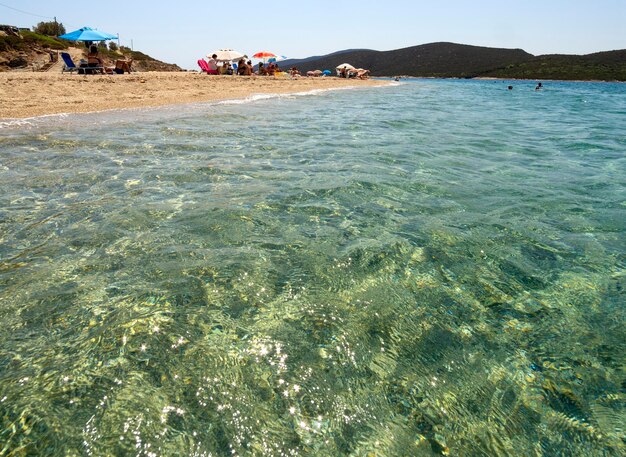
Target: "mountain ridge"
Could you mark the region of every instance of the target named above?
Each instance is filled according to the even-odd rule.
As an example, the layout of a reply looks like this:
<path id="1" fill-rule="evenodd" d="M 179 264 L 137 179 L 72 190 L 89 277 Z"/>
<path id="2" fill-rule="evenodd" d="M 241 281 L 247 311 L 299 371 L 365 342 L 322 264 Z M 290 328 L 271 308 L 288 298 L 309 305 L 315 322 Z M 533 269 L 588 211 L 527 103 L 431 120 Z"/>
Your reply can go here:
<path id="1" fill-rule="evenodd" d="M 626 50 L 603 51 L 585 55 L 576 55 L 556 54 L 535 56 L 521 49 L 497 48 L 469 45 L 447 42 L 435 42 L 387 51 L 366 50 L 347 50 L 334 52 L 317 58 L 289 59 L 279 63 L 282 68 L 298 67 L 302 72 L 319 69 L 334 69 L 337 65 L 347 62 L 355 66 L 370 69 L 372 76 L 396 76 L 463 78 L 492 77 L 514 79 L 546 79 L 626 81 Z"/>

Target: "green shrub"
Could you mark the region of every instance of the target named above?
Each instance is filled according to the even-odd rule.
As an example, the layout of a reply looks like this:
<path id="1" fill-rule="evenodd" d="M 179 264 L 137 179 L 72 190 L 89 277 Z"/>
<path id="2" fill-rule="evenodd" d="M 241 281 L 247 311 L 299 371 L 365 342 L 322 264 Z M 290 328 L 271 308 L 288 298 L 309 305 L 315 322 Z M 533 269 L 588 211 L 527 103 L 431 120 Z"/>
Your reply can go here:
<path id="1" fill-rule="evenodd" d="M 54 20 L 50 22 L 41 22 L 36 25 L 33 29 L 34 32 L 42 35 L 53 36 L 57 36 L 65 34 L 66 30 L 62 23 L 55 22 Z"/>
<path id="2" fill-rule="evenodd" d="M 50 49 L 66 49 L 68 45 L 66 40 L 62 40 L 44 35 L 33 32 L 25 31 L 21 31 L 23 43 L 30 43 L 37 44 L 43 47 L 43 46 L 47 45 Z"/>

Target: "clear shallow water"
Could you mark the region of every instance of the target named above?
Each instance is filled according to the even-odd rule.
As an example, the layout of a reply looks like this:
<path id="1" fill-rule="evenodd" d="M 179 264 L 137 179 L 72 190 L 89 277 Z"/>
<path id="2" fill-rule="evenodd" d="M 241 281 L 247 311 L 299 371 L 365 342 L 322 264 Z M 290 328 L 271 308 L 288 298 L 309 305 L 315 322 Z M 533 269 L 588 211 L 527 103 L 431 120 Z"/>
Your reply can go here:
<path id="1" fill-rule="evenodd" d="M 236 104 L 208 105 L 49 118 L 1 125 L 0 148 L 0 455 L 349 455 L 356 456 L 443 455 L 623 455 L 625 434 L 624 323 L 626 85 L 551 82 L 538 94 L 531 83 L 515 82 L 511 93 L 502 82 L 428 80 L 379 89 L 341 91 Z"/>

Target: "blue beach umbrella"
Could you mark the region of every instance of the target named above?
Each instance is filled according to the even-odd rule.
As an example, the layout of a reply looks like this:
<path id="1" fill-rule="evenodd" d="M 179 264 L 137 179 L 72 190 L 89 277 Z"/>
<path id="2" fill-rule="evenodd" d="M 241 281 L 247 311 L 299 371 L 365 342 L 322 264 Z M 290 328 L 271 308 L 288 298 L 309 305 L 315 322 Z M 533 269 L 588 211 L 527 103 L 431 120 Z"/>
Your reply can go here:
<path id="1" fill-rule="evenodd" d="M 287 60 L 287 57 L 285 56 L 276 56 L 268 59 L 268 62 L 273 62 L 275 63 L 280 61 Z"/>
<path id="2" fill-rule="evenodd" d="M 79 29 L 65 34 L 58 37 L 60 38 L 73 41 L 101 41 L 117 39 L 117 36 L 96 30 L 89 27 L 84 27 Z"/>
<path id="3" fill-rule="evenodd" d="M 322 73 L 322 74 L 328 76 L 329 74 L 330 76 L 332 72 L 329 70 L 324 70 Z"/>

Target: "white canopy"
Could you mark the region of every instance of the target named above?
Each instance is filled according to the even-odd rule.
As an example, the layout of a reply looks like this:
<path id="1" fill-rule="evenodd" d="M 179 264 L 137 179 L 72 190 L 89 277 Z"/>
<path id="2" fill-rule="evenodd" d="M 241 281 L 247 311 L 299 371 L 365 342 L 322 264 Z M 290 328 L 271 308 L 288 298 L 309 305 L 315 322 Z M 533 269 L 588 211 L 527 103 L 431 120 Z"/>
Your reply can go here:
<path id="1" fill-rule="evenodd" d="M 206 57 L 211 58 L 213 54 L 217 55 L 216 61 L 229 61 L 238 60 L 245 57 L 243 53 L 230 49 L 220 49 L 220 50 L 213 52 Z"/>
<path id="2" fill-rule="evenodd" d="M 350 70 L 355 70 L 355 67 L 347 63 L 344 63 L 336 67 L 337 70 L 345 69 Z"/>

